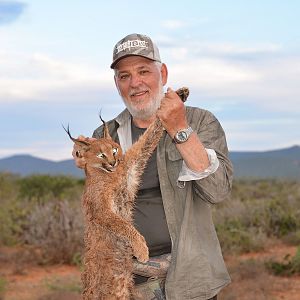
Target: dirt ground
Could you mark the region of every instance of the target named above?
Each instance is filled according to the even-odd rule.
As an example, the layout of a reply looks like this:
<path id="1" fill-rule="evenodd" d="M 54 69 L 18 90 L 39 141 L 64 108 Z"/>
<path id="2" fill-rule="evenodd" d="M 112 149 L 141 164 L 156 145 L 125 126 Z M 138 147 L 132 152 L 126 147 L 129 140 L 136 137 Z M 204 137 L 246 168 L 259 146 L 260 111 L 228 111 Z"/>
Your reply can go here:
<path id="1" fill-rule="evenodd" d="M 2 282 L 2 286 L 5 286 L 5 291 L 0 292 L 0 300 L 80 300 L 80 269 L 75 266 L 64 265 L 44 266 L 39 266 L 33 263 L 29 263 L 25 254 L 16 249 L 6 248 L 0 248 L 0 278 Z M 226 263 L 229 269 L 232 279 L 232 283 L 219 294 L 218 300 L 300 300 L 300 276 L 284 277 L 273 276 L 268 273 L 263 266 L 263 262 L 271 258 L 282 259 L 288 254 L 294 255 L 296 251 L 296 247 L 288 246 L 282 244 L 278 244 L 270 247 L 265 252 L 251 253 L 238 256 L 226 257 Z"/>

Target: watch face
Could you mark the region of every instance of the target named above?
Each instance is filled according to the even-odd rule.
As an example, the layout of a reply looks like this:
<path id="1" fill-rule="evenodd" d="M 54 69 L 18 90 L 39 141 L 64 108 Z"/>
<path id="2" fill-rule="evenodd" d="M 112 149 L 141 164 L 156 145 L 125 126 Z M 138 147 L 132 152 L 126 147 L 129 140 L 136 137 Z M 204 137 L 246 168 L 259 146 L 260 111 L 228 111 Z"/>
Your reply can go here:
<path id="1" fill-rule="evenodd" d="M 186 141 L 188 136 L 187 137 L 187 133 L 184 131 L 179 131 L 177 135 L 178 140 L 182 141 Z"/>
<path id="2" fill-rule="evenodd" d="M 189 128 L 183 130 L 179 130 L 175 135 L 173 140 L 174 140 L 175 143 L 183 143 L 187 141 L 190 135 L 193 131 L 191 127 L 187 127 Z"/>

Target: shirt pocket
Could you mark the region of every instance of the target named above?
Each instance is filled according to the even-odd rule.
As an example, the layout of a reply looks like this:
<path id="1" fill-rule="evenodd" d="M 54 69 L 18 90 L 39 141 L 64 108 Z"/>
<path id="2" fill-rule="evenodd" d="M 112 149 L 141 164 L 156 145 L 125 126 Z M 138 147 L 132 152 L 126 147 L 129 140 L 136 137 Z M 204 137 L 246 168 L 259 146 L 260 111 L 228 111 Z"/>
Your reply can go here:
<path id="1" fill-rule="evenodd" d="M 172 143 L 167 149 L 167 154 L 168 160 L 173 161 L 183 160 L 182 159 L 182 157 L 180 153 L 177 149 L 175 145 L 175 144 Z"/>
<path id="2" fill-rule="evenodd" d="M 168 162 L 167 160 L 168 169 L 168 173 L 169 177 L 173 183 L 177 186 L 177 188 L 183 189 L 185 187 L 185 183 L 181 181 L 178 181 L 179 174 L 182 168 L 182 165 L 183 159 L 180 153 L 177 149 L 175 145 L 176 144 L 171 144 L 167 149 L 167 156 Z"/>

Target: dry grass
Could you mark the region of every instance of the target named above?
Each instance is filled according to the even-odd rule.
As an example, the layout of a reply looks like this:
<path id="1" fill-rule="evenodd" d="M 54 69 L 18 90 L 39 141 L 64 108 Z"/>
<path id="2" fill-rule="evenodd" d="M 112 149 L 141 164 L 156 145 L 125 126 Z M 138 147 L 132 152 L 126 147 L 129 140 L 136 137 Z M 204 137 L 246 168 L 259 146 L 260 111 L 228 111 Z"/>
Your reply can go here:
<path id="1" fill-rule="evenodd" d="M 246 261 L 239 261 L 233 265 L 230 266 L 229 271 L 231 275 L 232 279 L 232 283 L 222 291 L 219 298 L 222 300 L 258 300 L 275 299 L 272 295 L 272 291 L 274 287 L 272 279 L 265 269 L 263 263 L 251 259 Z"/>

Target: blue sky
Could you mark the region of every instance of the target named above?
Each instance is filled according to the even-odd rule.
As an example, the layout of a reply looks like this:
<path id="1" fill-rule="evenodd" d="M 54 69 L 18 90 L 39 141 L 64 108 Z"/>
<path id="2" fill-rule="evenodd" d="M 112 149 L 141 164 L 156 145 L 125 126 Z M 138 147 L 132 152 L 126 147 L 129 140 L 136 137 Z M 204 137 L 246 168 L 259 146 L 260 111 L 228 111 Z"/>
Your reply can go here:
<path id="1" fill-rule="evenodd" d="M 124 107 L 114 86 L 113 73 L 110 67 L 113 45 L 125 35 L 135 32 L 150 35 L 159 47 L 162 59 L 167 64 L 169 71 L 169 85 L 175 89 L 181 86 L 189 86 L 191 93 L 188 104 L 210 110 L 217 116 L 226 132 L 229 150 L 266 150 L 282 148 L 300 144 L 300 19 L 300 1 L 267 1 L 226 1 L 202 0 L 196 1 L 138 1 L 54 0 L 0 1 L 0 158 L 24 153 L 55 160 L 69 159 L 72 146 L 60 124 L 69 124 L 74 137 L 80 134 L 90 136 L 99 123 L 98 113 L 102 108 L 102 115 L 107 120 L 117 115 Z"/>

